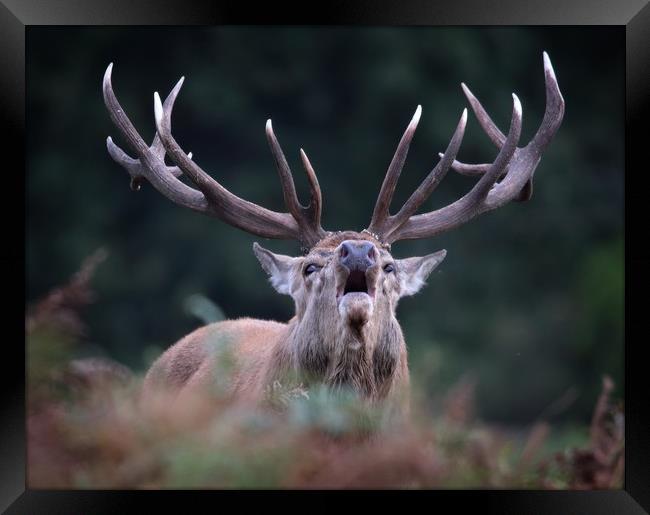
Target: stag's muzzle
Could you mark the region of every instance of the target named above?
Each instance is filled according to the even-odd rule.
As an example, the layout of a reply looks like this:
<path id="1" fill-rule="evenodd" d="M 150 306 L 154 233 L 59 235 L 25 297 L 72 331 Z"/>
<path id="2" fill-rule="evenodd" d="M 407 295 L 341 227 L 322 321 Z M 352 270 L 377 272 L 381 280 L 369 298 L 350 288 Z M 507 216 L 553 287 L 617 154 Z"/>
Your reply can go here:
<path id="1" fill-rule="evenodd" d="M 340 263 L 347 268 L 351 272 L 355 271 L 364 272 L 371 266 L 376 263 L 377 255 L 377 251 L 373 243 L 369 241 L 364 241 L 346 240 L 340 244 Z"/>
<path id="2" fill-rule="evenodd" d="M 374 293 L 376 278 L 372 272 L 377 269 L 378 252 L 375 246 L 372 242 L 363 240 L 346 240 L 340 244 L 339 253 L 339 263 L 346 274 L 337 294 L 339 297 L 354 293 L 365 294 L 373 297 Z"/>

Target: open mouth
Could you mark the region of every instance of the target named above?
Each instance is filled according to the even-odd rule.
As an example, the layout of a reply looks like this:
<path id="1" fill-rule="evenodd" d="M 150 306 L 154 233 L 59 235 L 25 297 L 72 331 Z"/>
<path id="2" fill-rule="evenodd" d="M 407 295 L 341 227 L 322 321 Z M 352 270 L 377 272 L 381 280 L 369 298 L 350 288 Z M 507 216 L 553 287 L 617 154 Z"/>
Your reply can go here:
<path id="1" fill-rule="evenodd" d="M 344 288 L 343 294 L 354 292 L 359 292 L 368 293 L 365 271 L 351 271 L 346 281 Z"/>
<path id="2" fill-rule="evenodd" d="M 374 288 L 368 286 L 368 284 L 365 271 L 353 270 L 349 274 L 342 289 L 339 290 L 337 297 L 339 298 L 350 293 L 364 293 L 372 297 L 374 296 Z"/>

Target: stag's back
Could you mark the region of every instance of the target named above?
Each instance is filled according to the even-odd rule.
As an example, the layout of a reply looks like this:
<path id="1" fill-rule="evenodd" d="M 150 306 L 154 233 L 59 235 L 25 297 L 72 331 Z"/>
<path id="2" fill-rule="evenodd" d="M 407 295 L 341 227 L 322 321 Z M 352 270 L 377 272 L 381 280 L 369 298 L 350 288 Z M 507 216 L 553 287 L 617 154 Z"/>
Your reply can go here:
<path id="1" fill-rule="evenodd" d="M 212 392 L 224 385 L 229 394 L 246 393 L 246 397 L 257 400 L 263 395 L 264 378 L 272 361 L 271 357 L 285 335 L 288 326 L 279 322 L 245 318 L 211 324 L 200 328 L 185 336 L 161 355 L 152 365 L 145 378 L 143 388 L 143 399 L 162 390 L 172 394 L 183 392 Z"/>

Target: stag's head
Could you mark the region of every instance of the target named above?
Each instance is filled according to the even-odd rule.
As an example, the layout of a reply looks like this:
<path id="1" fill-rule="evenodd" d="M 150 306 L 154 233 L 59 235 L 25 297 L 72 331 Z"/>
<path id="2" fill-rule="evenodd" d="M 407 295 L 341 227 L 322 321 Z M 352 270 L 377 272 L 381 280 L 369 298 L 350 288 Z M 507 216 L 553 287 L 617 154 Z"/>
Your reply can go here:
<path id="1" fill-rule="evenodd" d="M 543 152 L 560 125 L 564 111 L 564 104 L 549 57 L 543 53 L 546 89 L 546 108 L 540 128 L 527 145 L 519 147 L 523 111 L 518 98 L 513 93 L 511 122 L 507 134 L 502 133 L 479 102 L 463 83 L 462 88 L 481 126 L 498 150 L 493 162 L 486 164 L 465 164 L 456 160 L 466 126 L 467 110 L 463 112 L 448 146 L 437 164 L 399 210 L 392 215 L 389 210 L 393 195 L 421 114 L 420 105 L 401 138 L 386 174 L 368 227 L 362 231 L 329 232 L 321 228 L 321 191 L 312 165 L 302 148 L 300 154 L 310 187 L 310 202 L 304 206 L 298 199 L 291 171 L 269 120 L 266 126 L 266 135 L 278 171 L 287 212 L 275 212 L 242 199 L 227 190 L 193 161 L 192 156 L 182 149 L 171 133 L 171 113 L 183 80 L 179 81 L 163 103 L 157 93 L 153 94 L 157 133 L 151 146 L 146 145 L 118 103 L 111 85 L 112 63 L 106 70 L 103 85 L 104 99 L 113 121 L 137 155 L 137 160 L 128 156 L 108 138 L 107 144 L 110 155 L 130 173 L 133 188 L 138 189 L 144 179 L 175 203 L 220 219 L 247 232 L 266 238 L 293 239 L 300 242 L 304 255 L 297 257 L 277 255 L 255 244 L 254 251 L 277 291 L 294 297 L 298 321 L 308 318 L 330 326 L 337 324 L 359 334 L 372 327 L 375 320 L 394 320 L 395 308 L 400 297 L 417 293 L 431 272 L 446 257 L 444 250 L 422 257 L 395 259 L 390 252 L 391 244 L 399 240 L 429 238 L 465 223 L 477 216 L 512 201 L 525 201 L 531 198 L 533 174 Z M 479 176 L 479 180 L 467 194 L 451 204 L 436 210 L 419 214 L 415 214 L 450 169 L 465 175 Z M 166 155 L 174 162 L 175 166 L 165 164 Z M 182 175 L 188 178 L 192 185 L 181 182 Z"/>
<path id="2" fill-rule="evenodd" d="M 447 251 L 441 251 L 422 257 L 395 259 L 387 248 L 376 236 L 363 232 L 344 231 L 328 236 L 316 244 L 305 256 L 295 257 L 275 254 L 255 243 L 254 251 L 276 290 L 280 293 L 289 295 L 295 300 L 297 321 L 319 318 L 341 329 L 350 331 L 360 341 L 366 341 L 365 334 L 373 332 L 374 321 L 389 321 L 394 315 L 399 298 L 414 294 L 421 288 L 429 274 L 444 258 Z"/>

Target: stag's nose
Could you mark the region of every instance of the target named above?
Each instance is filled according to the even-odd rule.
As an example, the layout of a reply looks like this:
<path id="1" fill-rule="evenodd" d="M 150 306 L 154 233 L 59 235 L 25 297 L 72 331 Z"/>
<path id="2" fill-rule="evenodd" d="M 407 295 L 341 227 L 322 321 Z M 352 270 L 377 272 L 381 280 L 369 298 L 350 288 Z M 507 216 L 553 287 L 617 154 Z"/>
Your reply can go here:
<path id="1" fill-rule="evenodd" d="M 374 244 L 368 241 L 347 240 L 341 243 L 340 252 L 340 263 L 351 271 L 357 270 L 365 272 L 367 268 L 375 264 L 376 260 L 376 250 Z"/>

